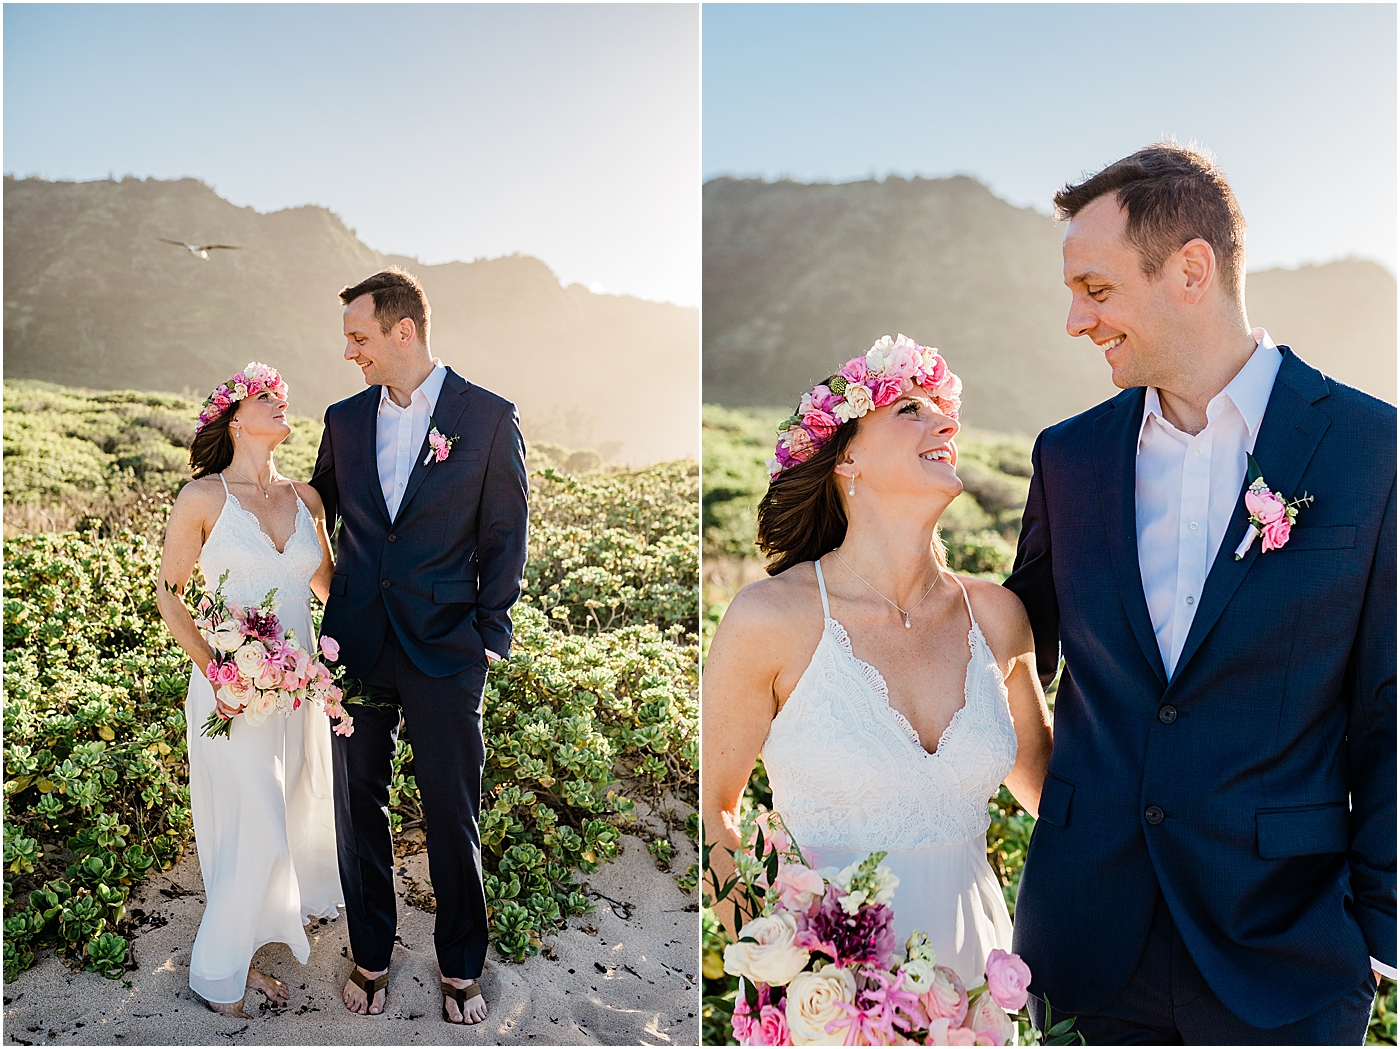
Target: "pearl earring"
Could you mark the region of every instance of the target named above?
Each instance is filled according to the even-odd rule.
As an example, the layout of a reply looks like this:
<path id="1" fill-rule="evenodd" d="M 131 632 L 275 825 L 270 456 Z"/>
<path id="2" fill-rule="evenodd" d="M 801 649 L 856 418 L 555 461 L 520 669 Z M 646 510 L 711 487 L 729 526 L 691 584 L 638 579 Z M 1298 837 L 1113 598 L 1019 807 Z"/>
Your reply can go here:
<path id="1" fill-rule="evenodd" d="M 855 492 L 855 485 L 854 476 L 852 476 L 850 482 L 848 490 L 848 496 L 854 496 Z"/>

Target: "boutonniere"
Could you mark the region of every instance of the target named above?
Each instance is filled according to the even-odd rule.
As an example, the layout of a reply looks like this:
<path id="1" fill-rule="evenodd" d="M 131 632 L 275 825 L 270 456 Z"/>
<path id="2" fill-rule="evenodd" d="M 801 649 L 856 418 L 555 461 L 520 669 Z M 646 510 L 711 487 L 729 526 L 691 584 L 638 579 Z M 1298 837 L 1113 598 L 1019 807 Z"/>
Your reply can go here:
<path id="1" fill-rule="evenodd" d="M 1244 497 L 1249 516 L 1249 528 L 1234 554 L 1235 560 L 1242 560 L 1256 537 L 1263 535 L 1261 552 L 1266 552 L 1283 547 L 1287 542 L 1299 508 L 1309 505 L 1315 500 L 1305 492 L 1300 498 L 1289 501 L 1281 493 L 1270 490 L 1252 453 L 1248 458 L 1248 475 L 1249 485 Z"/>
<path id="2" fill-rule="evenodd" d="M 430 430 L 427 438 L 430 448 L 422 464 L 426 465 L 434 459 L 438 462 L 446 460 L 454 443 L 458 440 L 458 436 L 444 437 L 435 426 Z"/>

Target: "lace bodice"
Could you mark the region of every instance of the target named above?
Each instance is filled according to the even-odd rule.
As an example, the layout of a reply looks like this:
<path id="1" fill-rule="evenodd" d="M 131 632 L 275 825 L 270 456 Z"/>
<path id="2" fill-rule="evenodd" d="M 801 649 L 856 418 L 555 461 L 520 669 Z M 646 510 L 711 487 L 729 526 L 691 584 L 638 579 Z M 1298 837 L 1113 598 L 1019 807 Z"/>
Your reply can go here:
<path id="1" fill-rule="evenodd" d="M 276 600 L 283 605 L 294 602 L 309 606 L 309 585 L 322 560 L 322 550 L 312 517 L 299 496 L 295 528 L 283 551 L 279 553 L 271 537 L 263 531 L 256 516 L 243 507 L 224 482 L 227 500 L 200 553 L 200 567 L 208 586 L 212 589 L 226 570 L 229 574 L 224 584 L 224 596 L 231 601 L 259 603 L 270 588 L 277 588 Z"/>
<path id="2" fill-rule="evenodd" d="M 782 813 L 796 839 L 805 846 L 898 851 L 957 845 L 985 832 L 989 824 L 988 802 L 1015 763 L 1017 743 L 1003 677 L 963 592 L 972 624 L 968 636 L 970 657 L 965 676 L 964 706 L 956 712 L 932 754 L 926 751 L 912 725 L 889 704 L 887 683 L 877 669 L 854 656 L 846 629 L 832 617 L 819 561 L 816 568 L 825 619 L 824 631 L 809 664 L 770 729 L 762 751 L 776 809 Z"/>

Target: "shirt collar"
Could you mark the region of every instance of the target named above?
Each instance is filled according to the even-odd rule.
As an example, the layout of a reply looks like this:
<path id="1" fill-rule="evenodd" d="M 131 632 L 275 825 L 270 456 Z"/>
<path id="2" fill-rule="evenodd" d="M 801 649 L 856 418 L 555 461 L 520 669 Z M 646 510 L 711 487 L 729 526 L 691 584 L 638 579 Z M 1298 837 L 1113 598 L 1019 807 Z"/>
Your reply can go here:
<path id="1" fill-rule="evenodd" d="M 1255 351 L 1228 385 L 1210 401 L 1207 407 L 1208 420 L 1213 420 L 1219 413 L 1227 398 L 1240 412 L 1251 440 L 1257 436 L 1282 358 L 1281 354 L 1264 328 L 1254 328 L 1251 333 L 1257 344 Z M 1147 387 L 1143 415 L 1138 438 L 1138 450 L 1141 450 L 1142 435 L 1153 415 L 1165 423 L 1158 388 Z"/>
<path id="2" fill-rule="evenodd" d="M 437 357 L 431 359 L 434 365 L 433 369 L 411 396 L 409 405 L 421 395 L 427 403 L 430 415 L 434 411 L 445 379 L 447 369 Z M 380 409 L 387 403 L 393 403 L 386 385 L 381 385 Z"/>

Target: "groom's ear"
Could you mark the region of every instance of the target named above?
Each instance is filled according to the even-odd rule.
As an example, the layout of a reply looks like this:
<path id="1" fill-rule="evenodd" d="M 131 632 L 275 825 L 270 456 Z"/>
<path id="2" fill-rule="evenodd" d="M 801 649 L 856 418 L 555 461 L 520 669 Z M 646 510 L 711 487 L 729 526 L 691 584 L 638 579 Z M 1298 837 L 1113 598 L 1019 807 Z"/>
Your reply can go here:
<path id="1" fill-rule="evenodd" d="M 1218 267 L 1214 251 L 1209 242 L 1202 238 L 1194 238 L 1181 247 L 1167 264 L 1169 271 L 1174 270 L 1186 303 L 1190 305 L 1198 304 L 1218 278 Z"/>
<path id="2" fill-rule="evenodd" d="M 402 317 L 391 330 L 391 335 L 396 343 L 403 347 L 411 346 L 416 336 L 416 325 L 410 317 Z"/>

